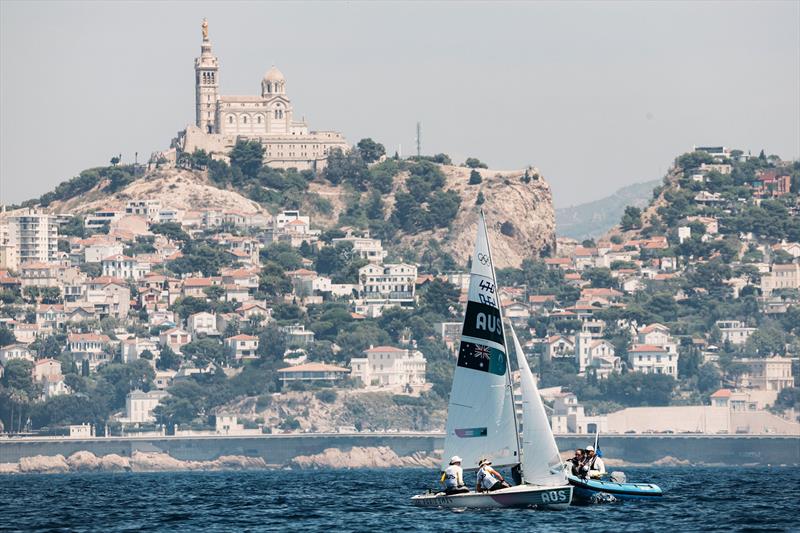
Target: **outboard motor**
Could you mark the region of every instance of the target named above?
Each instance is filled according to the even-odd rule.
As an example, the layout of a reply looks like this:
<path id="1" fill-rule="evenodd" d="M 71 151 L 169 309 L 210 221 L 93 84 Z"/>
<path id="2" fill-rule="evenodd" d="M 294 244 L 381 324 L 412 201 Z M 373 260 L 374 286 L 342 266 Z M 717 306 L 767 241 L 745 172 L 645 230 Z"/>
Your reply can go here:
<path id="1" fill-rule="evenodd" d="M 627 479 L 626 474 L 625 476 L 624 472 L 618 471 L 614 471 L 610 473 L 610 480 L 616 483 L 626 483 Z"/>

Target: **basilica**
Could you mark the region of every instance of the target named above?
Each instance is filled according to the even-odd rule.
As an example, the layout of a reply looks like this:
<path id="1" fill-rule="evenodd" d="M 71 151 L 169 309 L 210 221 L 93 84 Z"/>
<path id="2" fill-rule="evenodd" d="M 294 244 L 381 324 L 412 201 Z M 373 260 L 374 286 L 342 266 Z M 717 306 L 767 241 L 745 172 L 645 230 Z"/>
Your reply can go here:
<path id="1" fill-rule="evenodd" d="M 257 140 L 265 147 L 264 164 L 284 168 L 295 167 L 299 169 L 318 169 L 324 166 L 328 153 L 335 147 L 347 151 L 349 146 L 341 133 L 332 131 L 310 131 L 304 120 L 296 120 L 291 102 L 286 91 L 286 79 L 274 65 L 265 73 L 261 81 L 261 95 L 223 96 L 219 94 L 219 60 L 213 53 L 208 34 L 208 23 L 204 19 L 202 29 L 201 56 L 195 59 L 196 114 L 194 125 L 189 125 L 173 142 L 173 148 L 188 153 L 201 148 L 216 158 L 225 158 L 237 140 Z"/>

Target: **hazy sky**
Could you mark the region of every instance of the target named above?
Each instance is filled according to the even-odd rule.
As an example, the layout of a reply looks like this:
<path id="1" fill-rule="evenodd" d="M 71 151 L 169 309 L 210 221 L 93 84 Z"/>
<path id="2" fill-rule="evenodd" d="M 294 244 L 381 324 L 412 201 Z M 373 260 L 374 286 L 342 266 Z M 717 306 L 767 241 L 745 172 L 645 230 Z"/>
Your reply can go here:
<path id="1" fill-rule="evenodd" d="M 178 130 L 194 120 L 193 59 L 199 54 L 202 17 L 208 17 L 212 44 L 220 62 L 221 94 L 260 94 L 260 78 L 273 63 L 283 71 L 296 116 L 305 116 L 312 129 L 340 129 L 352 143 L 367 135 L 385 144 L 390 154 L 401 144 L 403 155 L 414 151 L 415 123 L 422 121 L 423 153 L 447 152 L 457 162 L 474 155 L 498 170 L 537 165 L 552 186 L 557 207 L 602 197 L 621 186 L 662 176 L 674 156 L 696 144 L 716 144 L 796 158 L 800 155 L 800 2 L 516 3 L 445 2 L 441 3 L 346 2 L 342 3 L 173 2 L 4 2 L 0 3 L 0 202 L 16 202 L 42 194 L 87 167 L 107 164 L 111 156 L 122 152 L 123 162 L 146 161 L 152 151 L 166 148 Z"/>

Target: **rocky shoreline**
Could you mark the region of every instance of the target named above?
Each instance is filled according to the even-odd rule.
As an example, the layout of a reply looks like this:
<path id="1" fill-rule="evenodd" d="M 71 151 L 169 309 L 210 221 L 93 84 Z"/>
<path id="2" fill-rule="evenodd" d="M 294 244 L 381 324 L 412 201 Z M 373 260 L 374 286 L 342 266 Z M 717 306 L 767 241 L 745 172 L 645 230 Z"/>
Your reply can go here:
<path id="1" fill-rule="evenodd" d="M 88 451 L 78 451 L 67 457 L 62 455 L 50 456 L 40 455 L 22 458 L 18 463 L 0 463 L 0 474 L 56 474 L 86 472 L 137 472 L 273 470 L 285 468 L 294 469 L 347 469 L 370 468 L 419 468 L 438 469 L 441 463 L 441 452 L 430 453 L 419 452 L 406 456 L 398 456 L 389 446 L 373 447 L 353 447 L 347 450 L 328 448 L 319 454 L 295 456 L 288 464 L 269 464 L 263 458 L 237 455 L 228 455 L 207 461 L 191 461 L 177 459 L 165 453 L 136 451 L 129 457 L 112 454 L 99 457 Z M 632 467 L 667 467 L 696 465 L 689 461 L 667 456 L 648 464 L 633 463 L 611 458 L 605 460 L 607 468 Z M 718 464 L 701 466 L 725 466 Z"/>
<path id="2" fill-rule="evenodd" d="M 0 474 L 33 474 L 87 472 L 140 472 L 195 471 L 258 470 L 286 468 L 313 469 L 420 467 L 437 468 L 440 462 L 439 455 L 417 452 L 409 456 L 398 456 L 390 447 L 354 447 L 346 451 L 335 448 L 329 448 L 318 454 L 306 456 L 297 456 L 288 465 L 269 464 L 263 458 L 234 455 L 223 456 L 211 461 L 189 461 L 177 459 L 165 453 L 136 451 L 129 457 L 112 454 L 99 457 L 88 451 L 78 451 L 67 457 L 60 455 L 51 456 L 39 455 L 21 458 L 18 463 L 0 463 Z"/>

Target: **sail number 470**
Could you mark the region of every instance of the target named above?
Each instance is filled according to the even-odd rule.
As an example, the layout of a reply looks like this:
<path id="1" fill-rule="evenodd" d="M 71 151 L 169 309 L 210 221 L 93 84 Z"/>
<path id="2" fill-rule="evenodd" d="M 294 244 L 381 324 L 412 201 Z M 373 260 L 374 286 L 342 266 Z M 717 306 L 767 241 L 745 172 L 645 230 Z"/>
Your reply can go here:
<path id="1" fill-rule="evenodd" d="M 567 496 L 566 492 L 560 491 L 551 491 L 547 492 L 543 492 L 542 495 L 541 494 L 543 503 L 548 503 L 567 502 Z"/>

